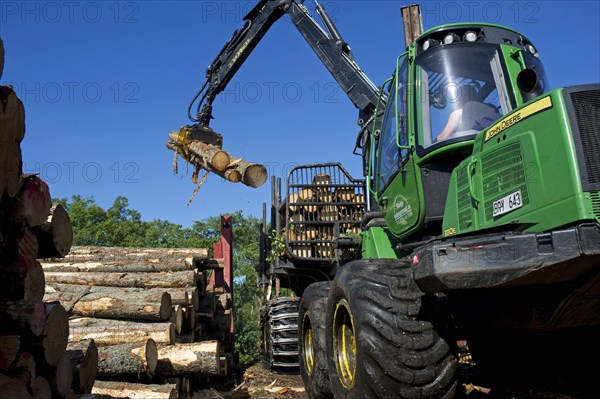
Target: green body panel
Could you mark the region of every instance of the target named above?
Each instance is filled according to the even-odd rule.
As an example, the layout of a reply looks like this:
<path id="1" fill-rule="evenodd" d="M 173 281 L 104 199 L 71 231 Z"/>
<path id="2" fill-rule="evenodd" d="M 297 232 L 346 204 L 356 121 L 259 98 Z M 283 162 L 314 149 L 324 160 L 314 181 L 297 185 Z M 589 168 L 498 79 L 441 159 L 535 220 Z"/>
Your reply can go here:
<path id="1" fill-rule="evenodd" d="M 385 214 L 386 223 L 391 232 L 396 236 L 401 237 L 419 229 L 422 222 L 423 215 L 421 211 L 423 207 L 420 201 L 418 182 L 416 178 L 419 174 L 413 160 L 415 159 L 411 158 L 384 191 L 379 201 L 382 210 Z"/>
<path id="2" fill-rule="evenodd" d="M 394 250 L 394 247 L 397 241 L 387 228 L 383 227 L 371 227 L 362 232 L 362 241 L 361 258 L 366 259 L 394 259 L 399 258 Z"/>
<path id="3" fill-rule="evenodd" d="M 500 47 L 504 57 L 503 57 L 505 62 L 504 65 L 508 74 L 510 81 L 514 83 L 511 87 L 513 93 L 512 93 L 517 102 L 517 106 L 523 105 L 522 98 L 520 92 L 517 87 L 516 83 L 518 74 L 525 68 L 525 62 L 522 55 L 522 50 L 508 45 L 500 45 Z"/>
<path id="4" fill-rule="evenodd" d="M 438 235 L 447 236 L 495 228 L 510 231 L 543 232 L 582 221 L 600 219 L 600 192 L 583 192 L 571 125 L 561 89 L 556 89 L 525 103 L 516 80 L 524 69 L 531 69 L 531 55 L 515 43 L 498 44 L 499 75 L 505 80 L 506 104 L 503 109 L 508 112 L 474 137 L 421 151 L 416 149 L 425 142 L 424 134 L 432 128 L 425 129 L 424 119 L 429 118 L 430 112 L 427 105 L 431 101 L 425 96 L 427 85 L 422 80 L 422 68 L 417 65 L 418 57 L 424 50 L 417 50 L 418 42 L 429 36 L 433 37 L 448 28 L 478 25 L 516 31 L 499 25 L 481 23 L 441 25 L 427 31 L 409 47 L 404 55 L 408 61 L 408 94 L 406 120 L 407 142 L 411 149 L 393 178 L 386 187 L 375 187 L 375 198 L 385 216 L 386 230 L 367 232 L 363 246 L 363 257 L 390 257 L 394 252 L 392 242 L 404 243 Z M 427 208 L 422 170 L 449 161 L 458 166 L 452 171 L 442 219 L 432 222 L 430 215 L 425 215 Z M 522 201 L 521 206 L 493 216 L 494 203 L 517 193 Z M 370 142 L 376 145 L 370 154 L 376 157 L 384 153 L 377 143 L 377 136 L 374 131 Z M 520 35 L 521 41 L 529 39 Z M 430 182 L 427 190 L 433 190 Z"/>
<path id="5" fill-rule="evenodd" d="M 544 232 L 579 221 L 595 219 L 590 195 L 582 190 L 574 143 L 561 89 L 557 89 L 531 102 L 507 115 L 476 137 L 472 156 L 462 162 L 453 172 L 443 223 L 443 232 L 445 236 L 465 233 L 507 225 L 507 231 L 516 229 L 528 232 Z M 493 213 L 494 202 L 515 192 L 521 192 L 522 206 L 494 218 Z M 471 188 L 469 188 L 469 172 L 471 176 Z"/>

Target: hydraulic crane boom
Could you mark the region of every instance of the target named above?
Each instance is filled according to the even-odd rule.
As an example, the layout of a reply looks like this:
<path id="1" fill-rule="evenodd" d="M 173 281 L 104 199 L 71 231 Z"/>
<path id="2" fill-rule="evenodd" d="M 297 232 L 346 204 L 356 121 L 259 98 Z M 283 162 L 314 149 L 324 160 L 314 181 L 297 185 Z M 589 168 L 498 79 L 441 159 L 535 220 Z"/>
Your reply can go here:
<path id="1" fill-rule="evenodd" d="M 325 30 L 317 22 L 302 3 L 291 0 L 261 0 L 244 18 L 244 27 L 235 31 L 232 37 L 225 45 L 213 62 L 207 69 L 205 82 L 201 89 L 192 100 L 188 109 L 188 117 L 195 122 L 199 122 L 201 126 L 208 127 L 212 116 L 212 104 L 217 95 L 222 92 L 238 70 L 274 23 L 287 13 L 296 27 L 359 111 L 358 123 L 362 132 L 369 128 L 374 118 L 377 105 L 379 90 L 363 72 L 356 63 L 348 45 L 343 39 L 322 5 L 316 3 L 317 11 L 325 26 Z M 199 97 L 196 117 L 191 116 L 191 109 Z M 379 102 L 379 111 L 383 110 L 385 103 L 385 97 Z"/>

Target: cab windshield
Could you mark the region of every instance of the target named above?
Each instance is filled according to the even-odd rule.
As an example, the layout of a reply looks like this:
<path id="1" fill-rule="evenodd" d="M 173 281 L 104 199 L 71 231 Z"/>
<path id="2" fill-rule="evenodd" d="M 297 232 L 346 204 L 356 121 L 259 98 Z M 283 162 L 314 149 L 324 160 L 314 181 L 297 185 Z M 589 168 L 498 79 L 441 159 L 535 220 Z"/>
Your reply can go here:
<path id="1" fill-rule="evenodd" d="M 471 138 L 476 134 L 490 125 L 512 109 L 512 103 L 507 90 L 498 45 L 467 43 L 453 45 L 449 48 L 445 46 L 430 49 L 417 57 L 416 62 L 419 67 L 416 72 L 420 75 L 422 95 L 423 128 L 422 147 L 426 148 L 446 140 Z"/>

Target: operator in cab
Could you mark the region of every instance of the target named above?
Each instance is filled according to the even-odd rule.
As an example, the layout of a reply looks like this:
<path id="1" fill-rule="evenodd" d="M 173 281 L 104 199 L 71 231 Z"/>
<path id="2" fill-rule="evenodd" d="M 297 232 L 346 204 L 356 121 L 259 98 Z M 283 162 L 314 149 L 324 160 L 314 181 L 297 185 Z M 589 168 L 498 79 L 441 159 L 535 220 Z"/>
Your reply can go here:
<path id="1" fill-rule="evenodd" d="M 453 85 L 448 88 L 450 100 L 454 105 L 455 109 L 451 113 L 443 130 L 434 138 L 434 142 L 439 142 L 450 138 L 459 137 L 463 135 L 471 134 L 475 131 L 481 131 L 490 125 L 501 116 L 494 106 L 479 101 L 478 90 L 476 86 L 472 84 L 464 84 L 460 86 Z"/>

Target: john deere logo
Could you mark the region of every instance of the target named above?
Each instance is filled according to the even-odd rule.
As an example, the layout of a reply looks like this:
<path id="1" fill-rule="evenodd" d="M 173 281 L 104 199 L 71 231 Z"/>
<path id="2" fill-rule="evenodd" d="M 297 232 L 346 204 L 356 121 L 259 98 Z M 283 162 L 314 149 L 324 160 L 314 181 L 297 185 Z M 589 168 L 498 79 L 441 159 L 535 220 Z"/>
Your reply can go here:
<path id="1" fill-rule="evenodd" d="M 393 213 L 394 219 L 397 224 L 403 225 L 407 224 L 409 219 L 412 218 L 413 214 L 412 208 L 409 203 L 405 197 L 399 194 L 395 197 L 393 205 Z"/>

